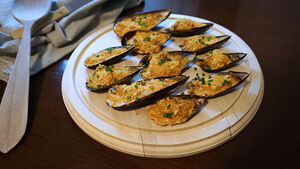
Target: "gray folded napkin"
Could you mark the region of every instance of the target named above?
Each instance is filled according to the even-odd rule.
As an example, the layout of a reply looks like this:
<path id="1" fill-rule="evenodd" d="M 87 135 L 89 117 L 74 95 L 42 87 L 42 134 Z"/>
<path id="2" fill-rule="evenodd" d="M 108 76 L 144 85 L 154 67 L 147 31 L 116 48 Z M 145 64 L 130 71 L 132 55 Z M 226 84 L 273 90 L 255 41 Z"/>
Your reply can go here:
<path id="1" fill-rule="evenodd" d="M 30 73 L 34 74 L 45 68 L 58 60 L 73 51 L 78 44 L 88 36 L 100 28 L 113 22 L 119 15 L 123 9 L 130 8 L 140 4 L 144 0 L 94 0 L 75 11 L 57 22 L 53 22 L 45 27 L 31 38 L 31 68 Z M 0 11 L 0 79 L 7 82 L 14 63 L 20 40 L 15 40 L 10 36 L 9 32 L 22 26 L 22 25 L 11 16 L 10 11 L 13 0 L 1 0 L 0 3 L 1 10 Z M 56 9 L 64 5 L 69 0 L 52 0 L 52 9 Z"/>

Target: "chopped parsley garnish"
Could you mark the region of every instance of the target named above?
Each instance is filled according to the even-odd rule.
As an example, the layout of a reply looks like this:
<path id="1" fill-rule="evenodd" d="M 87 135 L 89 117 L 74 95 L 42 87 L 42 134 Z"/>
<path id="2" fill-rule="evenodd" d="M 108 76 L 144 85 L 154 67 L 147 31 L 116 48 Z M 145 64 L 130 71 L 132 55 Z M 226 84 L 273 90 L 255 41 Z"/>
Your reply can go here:
<path id="1" fill-rule="evenodd" d="M 135 88 L 138 89 L 138 85 L 135 85 Z"/>
<path id="2" fill-rule="evenodd" d="M 110 54 L 113 50 L 113 48 L 108 48 L 107 50 Z"/>
<path id="3" fill-rule="evenodd" d="M 224 80 L 224 83 L 223 81 L 222 86 L 230 83 L 230 81 Z"/>
<path id="4" fill-rule="evenodd" d="M 135 39 L 132 40 L 135 42 L 137 42 L 137 40 Z"/>
<path id="5" fill-rule="evenodd" d="M 202 84 L 205 84 L 205 78 L 200 78 L 199 82 L 200 80 Z"/>
<path id="6" fill-rule="evenodd" d="M 131 20 L 134 22 L 137 20 L 134 18 Z"/>
<path id="7" fill-rule="evenodd" d="M 210 66 L 206 66 L 207 71 L 208 70 L 211 70 L 211 67 Z"/>
<path id="8" fill-rule="evenodd" d="M 143 23 L 146 28 L 147 26 L 147 24 L 145 23 Z"/>
<path id="9" fill-rule="evenodd" d="M 108 71 L 113 72 L 113 69 L 109 67 L 106 67 L 105 70 Z"/>
<path id="10" fill-rule="evenodd" d="M 138 24 L 140 25 L 144 24 L 140 21 L 138 21 Z"/>
<path id="11" fill-rule="evenodd" d="M 166 61 L 162 59 L 158 62 L 158 65 L 160 65 L 164 63 Z"/>
<path id="12" fill-rule="evenodd" d="M 98 78 L 101 76 L 97 75 L 97 79 Z"/>
<path id="13" fill-rule="evenodd" d="M 151 89 L 154 89 L 154 86 L 150 86 Z"/>
<path id="14" fill-rule="evenodd" d="M 163 116 L 167 118 L 172 119 L 172 117 L 174 113 L 175 112 L 172 112 L 168 113 L 164 113 Z"/>
<path id="15" fill-rule="evenodd" d="M 205 76 L 205 73 L 202 73 L 202 76 Z"/>
<path id="16" fill-rule="evenodd" d="M 181 44 L 183 45 L 179 45 L 179 47 L 183 48 L 182 47 L 185 45 Z"/>
<path id="17" fill-rule="evenodd" d="M 211 84 L 212 83 L 208 83 L 209 87 Z"/>
<path id="18" fill-rule="evenodd" d="M 144 86 L 145 86 L 145 82 L 141 82 L 141 85 Z"/>
<path id="19" fill-rule="evenodd" d="M 204 39 L 204 36 L 201 36 L 202 39 Z"/>
<path id="20" fill-rule="evenodd" d="M 207 43 L 203 42 L 201 42 L 201 44 L 205 45 L 209 45 Z"/>
<path id="21" fill-rule="evenodd" d="M 198 42 L 201 42 L 201 39 L 198 39 Z"/>
<path id="22" fill-rule="evenodd" d="M 102 87 L 102 85 L 100 84 L 98 84 L 97 87 Z"/>
<path id="23" fill-rule="evenodd" d="M 213 52 L 214 51 L 210 51 L 208 52 L 212 54 Z"/>
<path id="24" fill-rule="evenodd" d="M 136 101 L 140 99 L 141 98 L 137 97 L 135 99 Z"/>
<path id="25" fill-rule="evenodd" d="M 148 61 L 143 64 L 143 68 L 144 68 L 148 67 L 149 63 Z"/>
<path id="26" fill-rule="evenodd" d="M 118 80 L 119 79 L 114 79 L 114 83 L 116 83 Z"/>
<path id="27" fill-rule="evenodd" d="M 114 65 L 112 65 L 109 67 L 114 68 Z"/>
<path id="28" fill-rule="evenodd" d="M 127 99 L 131 99 L 131 96 L 127 96 Z"/>
<path id="29" fill-rule="evenodd" d="M 147 18 L 147 16 L 145 15 L 143 15 L 143 18 Z"/>
<path id="30" fill-rule="evenodd" d="M 198 41 L 195 41 L 195 44 L 198 44 Z"/>
<path id="31" fill-rule="evenodd" d="M 224 54 L 230 59 L 231 59 L 230 54 L 226 53 Z"/>
<path id="32" fill-rule="evenodd" d="M 146 41 L 150 41 L 150 37 L 148 37 L 150 36 L 146 37 L 142 40 Z"/>
<path id="33" fill-rule="evenodd" d="M 96 57 L 100 57 L 100 55 L 96 55 Z"/>
<path id="34" fill-rule="evenodd" d="M 194 70 L 197 71 L 197 67 L 194 67 Z"/>
<path id="35" fill-rule="evenodd" d="M 208 36 L 207 37 L 207 41 L 210 41 L 210 38 L 212 37 Z"/>
<path id="36" fill-rule="evenodd" d="M 167 107 L 169 109 L 171 106 L 169 103 Z"/>
<path id="37" fill-rule="evenodd" d="M 213 82 L 213 80 L 211 79 L 209 79 L 208 82 Z"/>
<path id="38" fill-rule="evenodd" d="M 168 61 L 173 61 L 169 58 L 165 59 Z"/>
<path id="39" fill-rule="evenodd" d="M 184 91 L 183 93 L 182 91 L 180 95 L 184 95 Z"/>

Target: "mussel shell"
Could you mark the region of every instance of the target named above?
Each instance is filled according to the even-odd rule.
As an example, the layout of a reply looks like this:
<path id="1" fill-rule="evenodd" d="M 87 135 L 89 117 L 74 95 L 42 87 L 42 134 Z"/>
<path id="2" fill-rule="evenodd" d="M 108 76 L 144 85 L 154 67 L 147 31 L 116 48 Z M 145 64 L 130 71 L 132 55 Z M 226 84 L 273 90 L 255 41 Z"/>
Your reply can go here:
<path id="1" fill-rule="evenodd" d="M 124 46 L 127 46 L 127 40 L 134 36 L 137 32 L 151 32 L 147 30 L 135 30 L 137 31 L 132 31 L 128 32 L 123 36 L 121 40 L 121 44 Z M 159 31 L 152 31 L 155 32 L 160 32 L 158 33 L 168 34 L 169 36 L 169 37 L 163 44 L 165 43 L 172 37 L 170 33 L 163 32 Z M 134 50 L 133 49 L 133 53 L 138 54 L 146 55 L 150 53 L 141 53 L 137 52 Z"/>
<path id="2" fill-rule="evenodd" d="M 131 53 L 134 48 L 134 46 L 118 46 L 114 47 L 109 47 L 114 49 L 119 48 L 125 48 L 128 50 L 116 56 L 109 58 L 105 60 L 92 65 L 86 65 L 85 63 L 85 66 L 91 69 L 93 69 L 97 68 L 99 64 L 105 65 L 107 66 L 117 62 L 126 56 Z M 100 50 L 103 51 L 107 50 L 110 48 L 105 48 L 107 49 Z"/>
<path id="3" fill-rule="evenodd" d="M 186 70 L 189 64 L 195 59 L 196 55 L 194 52 L 184 51 L 169 51 L 166 53 L 173 54 L 178 53 L 184 57 L 186 57 L 190 60 L 183 68 L 181 72 L 182 73 Z M 143 66 L 149 64 L 150 60 L 150 58 L 149 60 L 150 55 L 148 55 L 144 57 L 140 60 L 139 64 L 141 67 L 142 65 L 144 69 L 145 68 L 147 67 Z M 143 73 L 143 70 L 140 72 Z"/>
<path id="4" fill-rule="evenodd" d="M 168 95 L 169 95 L 183 85 L 184 85 L 187 80 L 188 80 L 189 76 L 185 75 L 179 75 L 175 76 L 168 76 L 153 78 L 154 79 L 161 79 L 176 78 L 180 79 L 175 83 L 167 87 L 153 93 L 144 97 L 129 103 L 123 103 L 119 105 L 113 106 L 111 105 L 107 99 L 105 100 L 107 105 L 116 109 L 120 110 L 124 110 L 133 109 L 141 107 L 148 105 L 152 103 L 158 99 L 162 98 Z M 108 90 L 115 90 L 114 85 L 113 87 Z M 150 79 L 142 79 L 145 80 L 152 80 Z"/>
<path id="5" fill-rule="evenodd" d="M 169 17 L 171 13 L 171 10 L 169 9 L 163 9 L 161 10 L 151 11 L 147 12 L 137 13 L 132 15 L 119 18 L 120 19 L 115 20 L 113 27 L 113 30 L 117 24 L 121 21 L 127 18 L 130 18 L 134 16 L 137 16 L 151 13 L 162 12 L 166 12 L 166 15 L 164 19 L 163 19 L 155 25 L 151 27 L 150 26 L 148 30 L 150 30 L 157 26 L 158 25 Z M 123 37 L 125 35 L 124 33 Z"/>
<path id="6" fill-rule="evenodd" d="M 225 53 L 227 54 L 236 56 L 239 59 L 237 59 L 229 64 L 228 64 L 223 67 L 216 69 L 207 69 L 205 65 L 202 65 L 200 66 L 202 70 L 209 73 L 213 73 L 217 72 L 230 68 L 234 66 L 240 61 L 244 58 L 245 58 L 247 54 L 245 53 Z"/>
<path id="7" fill-rule="evenodd" d="M 166 29 L 166 31 L 171 33 L 173 35 L 171 36 L 178 37 L 186 37 L 191 36 L 198 35 L 206 31 L 213 26 L 213 23 L 202 23 L 206 25 L 204 25 L 200 27 L 195 27 L 190 29 L 184 30 L 171 31 L 170 29 Z"/>
<path id="8" fill-rule="evenodd" d="M 215 36 L 218 38 L 223 40 L 221 40 L 213 44 L 207 46 L 196 51 L 190 51 L 192 52 L 196 52 L 197 54 L 201 54 L 217 48 L 224 44 L 226 42 L 232 37 L 228 35 L 224 35 L 220 36 Z"/>
<path id="9" fill-rule="evenodd" d="M 106 91 L 114 85 L 123 84 L 124 84 L 130 81 L 133 77 L 139 73 L 142 68 L 141 66 L 126 66 L 124 67 L 136 68 L 136 71 L 135 71 L 127 76 L 121 79 L 120 79 L 116 82 L 109 85 L 104 85 L 100 87 L 102 88 L 92 88 L 88 87 L 88 82 L 86 82 L 86 87 L 87 89 L 92 91 L 95 92 L 104 92 Z M 95 72 L 91 75 L 93 76 L 96 72 Z"/>
<path id="10" fill-rule="evenodd" d="M 215 74 L 226 75 L 230 75 L 239 79 L 239 82 L 233 86 L 227 89 L 226 90 L 211 96 L 197 96 L 200 97 L 209 99 L 218 97 L 226 94 L 231 92 L 232 91 L 238 86 L 241 84 L 249 77 L 250 73 L 244 72 L 228 71 L 230 72 L 220 72 Z M 192 86 L 191 81 L 187 83 L 187 86 Z"/>

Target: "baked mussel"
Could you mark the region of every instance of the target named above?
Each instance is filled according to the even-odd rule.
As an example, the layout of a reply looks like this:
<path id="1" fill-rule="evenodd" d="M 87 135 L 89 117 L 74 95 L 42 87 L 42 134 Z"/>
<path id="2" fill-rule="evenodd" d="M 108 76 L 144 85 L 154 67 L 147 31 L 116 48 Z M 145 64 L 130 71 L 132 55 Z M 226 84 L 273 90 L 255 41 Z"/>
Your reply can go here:
<path id="1" fill-rule="evenodd" d="M 103 92 L 108 90 L 111 86 L 129 82 L 136 74 L 138 74 L 142 67 L 138 66 L 129 66 L 121 67 L 113 65 L 109 66 L 101 65 L 99 65 L 93 73 L 87 80 L 86 83 L 86 88 L 89 90 L 97 92 Z"/>
<path id="2" fill-rule="evenodd" d="M 161 48 L 165 42 L 166 42 L 171 38 L 171 34 L 169 33 L 162 32 L 158 31 L 143 31 L 140 30 L 136 31 L 132 31 L 127 33 L 123 36 L 121 40 L 121 44 L 124 46 L 130 45 L 135 46 L 133 50 L 134 53 L 139 54 L 148 54 L 157 53 L 161 51 Z"/>
<path id="3" fill-rule="evenodd" d="M 123 110 L 147 105 L 153 103 L 157 99 L 165 96 L 170 94 L 176 90 L 184 84 L 188 80 L 189 76 L 183 75 L 179 75 L 177 76 L 173 76 L 159 77 L 151 79 L 143 79 L 139 81 L 130 83 L 132 84 L 126 85 L 128 84 L 120 85 L 116 85 L 109 89 L 107 95 L 106 100 L 106 104 L 116 109 Z"/>
<path id="4" fill-rule="evenodd" d="M 184 44 L 180 45 L 181 49 L 187 51 L 195 52 L 198 54 L 204 53 L 217 48 L 224 44 L 227 41 L 232 37 L 228 35 L 217 36 L 209 35 L 194 35 L 196 36 L 188 37 L 188 38 L 184 40 Z"/>
<path id="5" fill-rule="evenodd" d="M 142 13 L 134 14 L 134 15 L 121 18 L 115 21 L 113 28 L 113 30 L 119 37 L 123 37 L 127 32 L 138 30 L 150 30 L 157 26 L 160 23 L 169 17 L 171 10 L 169 9 L 164 9 L 162 10 L 153 11 Z"/>
<path id="6" fill-rule="evenodd" d="M 224 53 L 220 50 L 218 49 L 214 49 L 216 50 L 210 51 L 204 54 L 204 58 L 198 58 L 198 60 L 197 65 L 200 66 L 203 71 L 211 73 L 218 72 L 234 66 L 235 65 L 244 58 L 245 58 L 247 54 L 245 53 Z"/>
<path id="7" fill-rule="evenodd" d="M 203 23 L 194 21 L 190 19 L 186 19 L 182 18 L 183 19 L 178 19 L 171 27 L 170 29 L 167 29 L 167 32 L 169 32 L 175 37 L 186 37 L 191 36 L 198 35 L 206 31 L 213 26 L 213 23 Z"/>
<path id="8" fill-rule="evenodd" d="M 105 65 L 110 65 L 117 62 L 129 54 L 131 53 L 134 48 L 134 46 L 115 46 L 117 47 L 112 47 L 104 49 L 86 58 L 84 62 L 84 65 L 89 68 L 94 69 L 100 64 Z"/>
<path id="9" fill-rule="evenodd" d="M 228 72 L 221 72 L 208 75 L 204 73 L 201 74 L 203 75 L 196 74 L 196 78 L 195 78 L 191 81 L 187 83 L 188 93 L 193 96 L 197 96 L 207 98 L 213 98 L 226 94 L 230 92 L 235 88 L 246 80 L 250 74 L 246 72 L 240 72 L 230 71 Z"/>
<path id="10" fill-rule="evenodd" d="M 164 76 L 178 75 L 182 73 L 195 58 L 196 55 L 194 53 L 185 51 L 170 51 L 166 52 L 162 52 L 149 55 L 148 55 L 141 59 L 140 64 L 140 66 L 143 66 L 143 70 L 141 72 L 141 77 L 144 78 L 148 79 L 157 77 Z"/>
<path id="11" fill-rule="evenodd" d="M 199 112 L 202 106 L 206 104 L 206 102 L 207 102 L 205 98 L 197 97 L 193 97 L 189 95 L 176 95 L 172 96 L 169 96 L 164 98 L 157 101 L 153 104 L 149 106 L 149 108 L 147 111 L 147 116 L 157 124 L 163 126 L 180 124 L 186 122 Z"/>

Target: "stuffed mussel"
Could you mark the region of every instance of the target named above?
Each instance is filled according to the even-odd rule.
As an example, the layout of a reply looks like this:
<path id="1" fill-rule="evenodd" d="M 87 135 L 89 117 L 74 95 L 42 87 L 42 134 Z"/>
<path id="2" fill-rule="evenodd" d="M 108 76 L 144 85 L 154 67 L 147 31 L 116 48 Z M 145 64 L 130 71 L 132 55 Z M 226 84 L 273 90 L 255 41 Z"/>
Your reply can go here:
<path id="1" fill-rule="evenodd" d="M 233 66 L 238 62 L 244 58 L 247 54 L 245 53 L 224 53 L 220 51 L 222 50 L 216 49 L 215 50 L 207 52 L 204 56 L 206 58 L 202 59 L 198 59 L 200 60 L 197 62 L 198 67 L 199 65 L 203 71 L 212 73 L 214 72 L 218 72 L 224 70 Z"/>
<path id="2" fill-rule="evenodd" d="M 168 18 L 171 12 L 169 9 L 165 9 L 163 10 L 153 11 L 149 12 L 136 14 L 132 16 L 126 17 L 121 18 L 115 21 L 115 23 L 113 27 L 113 31 L 120 37 L 121 37 L 128 32 L 138 30 L 150 30 L 154 28 L 156 26 L 163 21 Z"/>
<path id="3" fill-rule="evenodd" d="M 114 85 L 125 83 L 126 83 L 132 79 L 142 68 L 143 67 L 137 66 L 129 66 L 121 67 L 112 65 L 110 66 L 99 65 L 96 69 L 96 71 L 87 79 L 86 84 L 86 88 L 93 91 L 99 91 L 99 92 L 108 90 L 108 89 Z"/>
<path id="4" fill-rule="evenodd" d="M 163 76 L 177 75 L 181 74 L 186 67 L 194 60 L 195 56 L 195 54 L 190 52 L 182 51 L 172 51 L 168 52 L 163 52 L 152 54 L 148 56 L 146 56 L 140 61 L 140 65 L 144 67 L 141 73 L 141 77 L 149 79 L 152 78 Z"/>
<path id="5" fill-rule="evenodd" d="M 186 122 L 188 120 L 192 117 L 199 112 L 200 108 L 205 104 L 206 100 L 205 98 L 196 97 L 192 97 L 189 95 L 177 95 L 175 96 L 170 96 L 159 100 L 154 104 L 151 105 L 147 111 L 148 116 L 152 121 L 153 119 L 156 124 L 163 126 L 168 125 L 174 125 Z"/>
<path id="6" fill-rule="evenodd" d="M 161 51 L 161 46 L 171 38 L 171 34 L 169 33 L 162 32 L 158 31 L 132 31 L 127 33 L 122 37 L 121 44 L 124 46 L 130 45 L 135 46 L 134 50 L 133 51 L 138 54 L 148 54 L 157 53 Z"/>
<path id="7" fill-rule="evenodd" d="M 128 55 L 134 48 L 134 46 L 116 46 L 118 47 L 113 47 L 107 48 L 96 53 L 91 56 L 87 57 L 84 62 L 84 63 L 86 67 L 94 69 L 95 68 L 100 64 L 105 65 L 110 65 L 120 60 L 124 57 Z"/>
<path id="8" fill-rule="evenodd" d="M 179 37 L 184 37 L 198 35 L 206 31 L 211 27 L 214 25 L 211 23 L 202 23 L 194 21 L 190 19 L 186 19 L 182 18 L 184 19 L 179 19 L 172 25 L 170 29 L 167 29 L 168 32 L 171 32 L 172 36 Z"/>
<path id="9" fill-rule="evenodd" d="M 106 103 L 110 106 L 117 109 L 126 109 L 132 107 L 137 107 L 146 105 L 152 103 L 154 99 L 162 97 L 169 94 L 173 92 L 181 86 L 188 80 L 189 76 L 181 75 L 176 76 L 171 76 L 161 77 L 150 79 L 144 79 L 140 81 L 134 82 L 128 85 L 116 85 L 109 89 L 106 99 Z"/>
<path id="10" fill-rule="evenodd" d="M 249 73 L 243 72 L 236 72 L 230 71 L 228 72 L 222 72 L 209 75 L 205 75 L 205 73 L 202 73 L 202 75 L 196 74 L 196 78 L 189 82 L 187 86 L 189 95 L 193 95 L 208 98 L 214 98 L 225 94 L 231 91 L 236 87 L 246 80 L 249 75 Z"/>
<path id="11" fill-rule="evenodd" d="M 225 35 L 221 36 L 203 35 L 194 35 L 196 36 L 188 37 L 185 41 L 184 39 L 184 44 L 179 47 L 183 48 L 181 49 L 187 51 L 197 52 L 197 54 L 200 54 L 217 48 L 224 44 L 225 42 L 229 40 L 231 36 Z"/>

